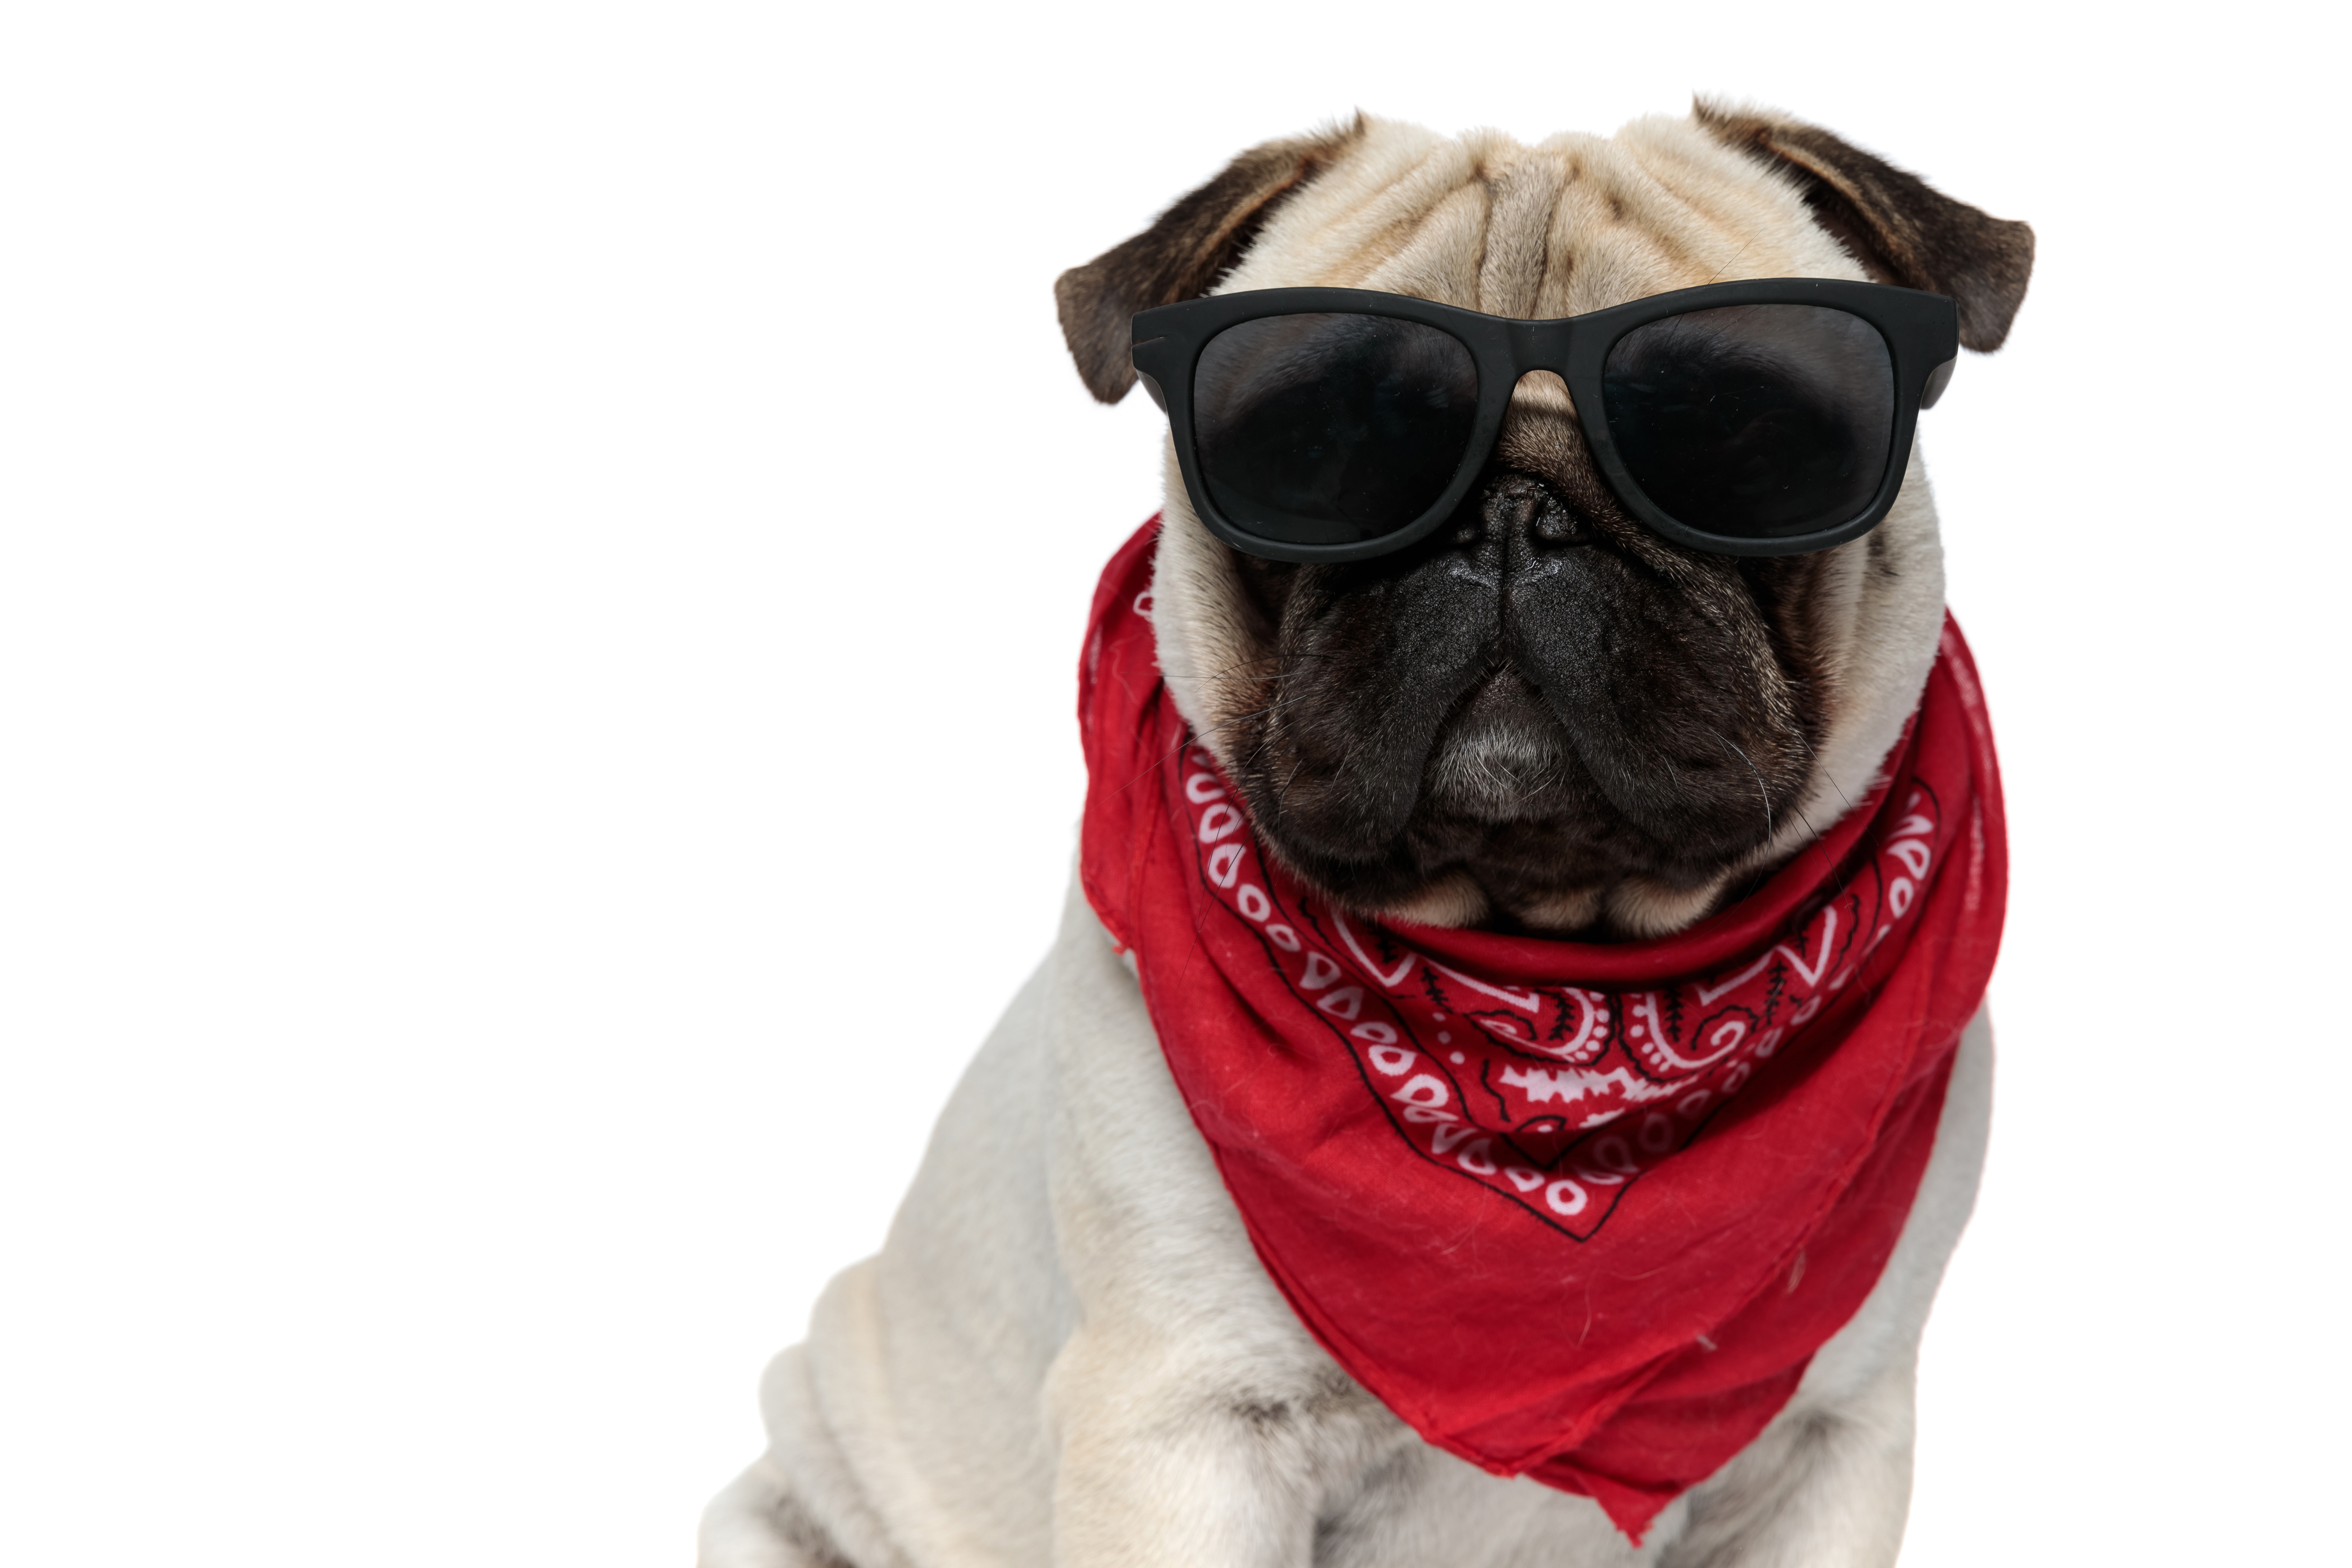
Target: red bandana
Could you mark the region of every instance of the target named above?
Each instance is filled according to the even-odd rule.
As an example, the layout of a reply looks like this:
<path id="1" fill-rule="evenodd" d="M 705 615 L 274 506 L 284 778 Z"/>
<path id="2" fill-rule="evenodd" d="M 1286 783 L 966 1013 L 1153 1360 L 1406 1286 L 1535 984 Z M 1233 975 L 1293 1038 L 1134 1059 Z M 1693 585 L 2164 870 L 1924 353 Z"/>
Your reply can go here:
<path id="1" fill-rule="evenodd" d="M 1164 1055 L 1265 1267 L 1307 1328 L 1343 1367 L 1431 1443 L 1489 1469 L 1594 1497 L 1629 1536 L 1754 1439 L 1794 1392 L 1811 1354 L 1858 1310 L 1892 1252 L 1929 1158 L 1958 1034 L 1980 1005 L 2000 932 L 2007 869 L 1996 756 L 1969 656 L 1949 620 L 1920 706 L 1880 788 L 1752 897 L 1664 941 L 1604 945 L 1377 922 L 1341 912 L 1265 856 L 1230 788 L 1167 694 L 1148 620 L 1156 518 L 1108 563 L 1095 601 L 1081 679 L 1080 720 L 1090 775 L 1081 872 L 1090 904 L 1136 964 Z"/>

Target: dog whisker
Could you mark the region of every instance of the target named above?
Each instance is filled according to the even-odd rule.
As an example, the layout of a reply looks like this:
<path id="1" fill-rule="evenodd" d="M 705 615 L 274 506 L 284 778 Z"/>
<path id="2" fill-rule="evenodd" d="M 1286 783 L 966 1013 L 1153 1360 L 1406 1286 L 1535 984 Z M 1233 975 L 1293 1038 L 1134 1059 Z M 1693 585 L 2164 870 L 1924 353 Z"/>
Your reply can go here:
<path id="1" fill-rule="evenodd" d="M 1762 773 L 1744 751 L 1710 726 L 1704 726 L 1719 742 L 1738 755 L 1754 775 L 1763 805 L 1765 826 L 1764 841 L 1769 844 L 1772 837 L 1772 806 Z"/>

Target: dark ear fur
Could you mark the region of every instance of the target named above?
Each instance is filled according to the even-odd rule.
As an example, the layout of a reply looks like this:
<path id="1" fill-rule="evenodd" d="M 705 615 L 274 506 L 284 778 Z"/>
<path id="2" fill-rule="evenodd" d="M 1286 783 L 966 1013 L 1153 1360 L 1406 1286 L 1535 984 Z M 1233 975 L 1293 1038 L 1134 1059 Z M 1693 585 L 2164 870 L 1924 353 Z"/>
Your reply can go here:
<path id="1" fill-rule="evenodd" d="M 1811 124 L 1699 100 L 1693 108 L 1696 120 L 1724 142 L 1796 175 L 1818 221 L 1881 280 L 1949 295 L 1958 302 L 1961 343 L 1985 353 L 2000 347 L 2026 290 L 2034 252 L 2033 233 L 2025 223 L 2001 220 L 1937 193 L 1922 181 Z"/>
<path id="2" fill-rule="evenodd" d="M 1064 272 L 1055 284 L 1060 323 L 1082 379 L 1095 397 L 1105 403 L 1118 403 L 1136 382 L 1131 358 L 1130 319 L 1139 310 L 1203 295 L 1239 258 L 1277 205 L 1348 150 L 1364 132 L 1360 114 L 1349 124 L 1319 133 L 1266 143 L 1243 153 L 1209 183 L 1177 201 L 1147 230 L 1091 261 Z"/>

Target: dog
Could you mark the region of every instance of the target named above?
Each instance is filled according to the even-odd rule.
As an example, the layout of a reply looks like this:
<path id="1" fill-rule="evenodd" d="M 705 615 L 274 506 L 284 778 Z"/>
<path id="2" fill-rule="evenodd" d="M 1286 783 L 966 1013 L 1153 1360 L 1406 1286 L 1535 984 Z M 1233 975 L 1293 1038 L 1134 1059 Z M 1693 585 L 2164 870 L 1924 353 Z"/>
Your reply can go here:
<path id="1" fill-rule="evenodd" d="M 1732 1458 L 1629 1531 L 1589 1496 L 1472 1463 L 1424 1437 L 1338 1363 L 1270 1276 L 1165 1057 L 1135 968 L 1076 885 L 1057 940 L 956 1089 L 882 1253 L 838 1276 L 760 1390 L 771 1447 L 709 1507 L 699 1536 L 703 1568 L 1334 1568 L 1892 1563 L 1909 1502 L 1916 1352 L 1933 1294 L 1974 1201 L 1990 1114 L 1990 1028 L 1980 1008 L 1961 1034 L 1908 1215 L 1859 1309 L 1813 1352 L 1783 1405 Z M 1372 920 L 1618 942 L 1665 939 L 1739 901 L 1872 794 L 1938 658 L 1944 592 L 1936 511 L 1915 449 L 1884 522 L 1834 549 L 1743 559 L 1686 548 L 1639 525 L 1604 477 L 1562 381 L 1533 374 L 1517 383 L 1492 455 L 1455 515 L 1414 552 L 1362 561 L 1288 563 L 1235 550 L 1202 522 L 1171 447 L 1149 622 L 1168 693 L 1270 856 L 1331 907 Z M 1371 117 L 1251 149 L 1139 235 L 1058 280 L 1061 322 L 1082 380 L 1105 403 L 1134 386 L 1130 323 L 1138 311 L 1213 294 L 1307 286 L 1381 290 L 1509 318 L 1552 321 L 1727 279 L 1840 279 L 1930 291 L 1954 300 L 1961 345 L 1988 353 L 2007 334 L 2032 270 L 2032 230 L 1969 207 L 1824 131 L 1773 114 L 1701 101 L 1691 114 L 1526 146 L 1491 131 L 1454 139 Z M 1478 634 L 1472 675 L 1428 651 L 1494 608 L 1546 550 L 1575 549 L 1556 633 Z"/>

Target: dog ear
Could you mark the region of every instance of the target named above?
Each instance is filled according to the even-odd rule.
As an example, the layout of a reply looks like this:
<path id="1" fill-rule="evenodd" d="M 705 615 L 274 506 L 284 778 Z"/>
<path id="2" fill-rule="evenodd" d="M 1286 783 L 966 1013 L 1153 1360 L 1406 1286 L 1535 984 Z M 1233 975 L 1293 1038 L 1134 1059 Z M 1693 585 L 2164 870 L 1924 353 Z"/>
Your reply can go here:
<path id="1" fill-rule="evenodd" d="M 1960 342 L 1970 349 L 1988 353 L 2001 346 L 2026 290 L 2035 248 L 2032 230 L 2023 222 L 2000 220 L 1941 195 L 1918 179 L 1814 126 L 1761 112 L 1699 100 L 1694 106 L 1694 119 L 1723 142 L 1795 175 L 1815 218 L 1879 280 L 1949 295 L 1958 303 Z"/>
<path id="2" fill-rule="evenodd" d="M 1087 263 L 1062 273 L 1055 287 L 1061 326 L 1081 377 L 1094 396 L 1104 403 L 1118 403 L 1138 379 L 1131 362 L 1130 320 L 1138 310 L 1202 296 L 1236 263 L 1277 205 L 1339 157 L 1365 132 L 1360 113 L 1348 125 L 1298 138 L 1268 142 L 1244 153 L 1212 181 L 1177 201 L 1150 228 Z"/>

